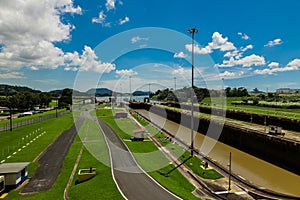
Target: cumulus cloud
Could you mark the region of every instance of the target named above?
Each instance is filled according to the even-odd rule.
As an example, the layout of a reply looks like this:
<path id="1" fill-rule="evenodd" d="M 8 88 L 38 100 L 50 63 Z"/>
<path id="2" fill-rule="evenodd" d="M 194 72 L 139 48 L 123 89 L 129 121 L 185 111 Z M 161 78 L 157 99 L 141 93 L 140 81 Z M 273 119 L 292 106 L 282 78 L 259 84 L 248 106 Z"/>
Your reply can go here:
<path id="1" fill-rule="evenodd" d="M 106 4 L 105 4 L 107 11 L 114 9 L 115 9 L 115 0 L 106 0 Z"/>
<path id="2" fill-rule="evenodd" d="M 120 19 L 119 21 L 119 25 L 122 25 L 130 21 L 129 17 L 126 16 L 124 19 Z"/>
<path id="3" fill-rule="evenodd" d="M 110 22 L 106 22 L 106 15 L 105 15 L 103 10 L 99 12 L 98 17 L 96 17 L 92 18 L 92 22 L 95 23 L 101 24 L 103 27 L 110 27 L 111 25 L 111 23 Z"/>
<path id="4" fill-rule="evenodd" d="M 76 52 L 65 52 L 54 44 L 70 40 L 70 33 L 75 27 L 70 24 L 66 24 L 61 21 L 61 16 L 66 13 L 77 14 L 81 14 L 81 10 L 80 6 L 74 7 L 72 0 L 48 1 L 30 0 L 25 2 L 21 0 L 12 1 L 6 0 L 0 2 L 1 11 L 0 14 L 0 44 L 2 47 L 0 50 L 0 70 L 11 71 L 15 71 L 25 67 L 32 70 L 47 69 L 55 69 L 59 67 L 64 67 L 67 71 L 78 69 L 85 71 L 89 70 L 98 72 L 103 71 L 108 72 L 115 68 L 114 64 L 106 63 L 102 63 L 90 47 L 85 46 L 81 56 Z M 20 77 L 20 74 L 14 74 L 14 77 Z M 23 12 L 14 12 L 20 10 Z"/>
<path id="5" fill-rule="evenodd" d="M 260 70 L 258 70 L 258 69 L 254 71 L 255 74 L 259 74 L 262 75 L 267 74 L 271 75 L 278 72 L 295 71 L 300 69 L 300 59 L 294 59 L 294 60 L 290 62 L 284 67 L 279 67 L 267 68 Z"/>
<path id="6" fill-rule="evenodd" d="M 125 76 L 132 76 L 137 75 L 139 74 L 135 71 L 131 69 L 130 70 L 126 69 L 122 70 L 116 70 L 116 74 L 118 75 Z"/>
<path id="7" fill-rule="evenodd" d="M 253 54 L 252 55 L 244 57 L 239 59 L 235 59 L 234 57 L 230 57 L 230 59 L 228 60 L 224 60 L 222 64 L 217 64 L 214 66 L 221 67 L 231 67 L 235 66 L 240 65 L 244 67 L 257 66 L 265 65 L 266 64 L 265 59 L 263 56 L 260 56 Z"/>
<path id="8" fill-rule="evenodd" d="M 142 41 L 148 41 L 149 39 L 150 38 L 145 38 L 138 36 L 131 38 L 131 42 L 132 44 Z"/>
<path id="9" fill-rule="evenodd" d="M 24 78 L 24 74 L 20 72 L 11 72 L 7 73 L 1 73 L 0 75 L 0 79 L 17 79 Z"/>
<path id="10" fill-rule="evenodd" d="M 186 58 L 189 56 L 183 53 L 185 52 L 178 52 L 180 53 L 175 53 L 173 57 L 176 58 Z"/>
<path id="11" fill-rule="evenodd" d="M 227 71 L 223 71 L 225 72 L 219 74 L 220 76 L 221 77 L 225 77 L 223 78 L 228 77 L 235 77 L 236 75 L 236 73 Z"/>
<path id="12" fill-rule="evenodd" d="M 267 47 L 271 47 L 282 44 L 283 43 L 281 39 L 280 38 L 276 38 L 278 39 L 275 39 L 271 41 L 270 41 L 265 45 L 263 46 Z"/>
<path id="13" fill-rule="evenodd" d="M 277 62 L 271 62 L 271 63 L 267 65 L 271 68 L 275 68 L 279 67 L 279 63 Z"/>
<path id="14" fill-rule="evenodd" d="M 127 15 L 124 19 L 119 19 L 117 22 L 116 20 L 112 21 L 110 19 L 112 14 L 110 13 L 116 14 L 110 11 L 112 10 L 116 10 L 116 4 L 119 3 L 119 5 L 123 5 L 123 2 L 119 0 L 120 1 L 112 0 L 106 0 L 105 7 L 106 7 L 106 11 L 102 9 L 98 14 L 98 16 L 92 18 L 92 22 L 95 23 L 101 24 L 104 27 L 111 27 L 117 25 L 122 25 L 130 21 L 130 19 Z M 101 6 L 102 8 L 102 5 Z"/>
<path id="15" fill-rule="evenodd" d="M 247 34 L 240 32 L 238 32 L 238 35 L 242 37 L 241 38 L 245 40 L 249 40 L 250 38 Z"/>
<path id="16" fill-rule="evenodd" d="M 179 68 L 173 70 L 171 73 L 173 75 L 177 75 L 187 78 L 191 76 L 191 69 L 186 69 L 181 66 L 177 67 Z"/>
<path id="17" fill-rule="evenodd" d="M 194 44 L 194 53 L 197 54 L 207 54 L 212 53 L 212 50 L 210 46 L 207 46 L 203 48 L 199 47 L 200 46 L 196 44 L 195 46 Z M 186 44 L 185 46 L 186 50 L 189 50 L 187 51 L 192 52 L 192 44 Z"/>
<path id="18" fill-rule="evenodd" d="M 84 49 L 81 56 L 80 54 L 79 56 L 78 52 L 71 53 L 67 53 L 64 57 L 66 65 L 66 66 L 65 70 L 70 71 L 70 70 L 74 71 L 75 70 L 79 67 L 79 71 L 91 71 L 101 73 L 108 73 L 115 69 L 116 68 L 115 64 L 100 61 L 94 51 L 88 46 L 84 46 Z M 76 67 L 75 68 L 75 69 L 72 68 Z"/>
<path id="19" fill-rule="evenodd" d="M 198 44 L 194 45 L 194 52 L 197 54 L 209 54 L 213 52 L 213 50 L 217 50 L 218 49 L 223 52 L 227 51 L 236 50 L 236 48 L 232 42 L 229 42 L 227 37 L 223 37 L 219 32 L 214 32 L 212 36 L 212 42 L 208 43 L 208 45 L 202 48 L 197 45 Z M 192 52 L 192 44 L 186 44 L 185 47 L 189 52 Z"/>

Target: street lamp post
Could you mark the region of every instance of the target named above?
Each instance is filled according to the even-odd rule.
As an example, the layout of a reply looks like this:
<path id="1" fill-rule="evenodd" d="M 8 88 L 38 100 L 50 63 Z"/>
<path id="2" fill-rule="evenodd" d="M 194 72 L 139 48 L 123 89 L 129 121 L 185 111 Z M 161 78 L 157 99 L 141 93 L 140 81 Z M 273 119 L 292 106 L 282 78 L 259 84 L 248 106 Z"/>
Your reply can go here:
<path id="1" fill-rule="evenodd" d="M 129 76 L 129 88 L 130 92 L 129 90 L 130 94 L 130 100 L 131 102 L 132 94 L 131 89 L 132 91 L 131 86 L 131 78 L 133 77 Z"/>
<path id="2" fill-rule="evenodd" d="M 193 157 L 194 145 L 194 113 L 194 95 L 194 63 L 194 34 L 199 32 L 198 31 L 195 26 L 194 28 L 188 30 L 188 33 L 191 34 L 192 34 L 192 80 L 191 97 L 191 154 Z"/>
<path id="3" fill-rule="evenodd" d="M 58 118 L 58 97 L 56 100 L 56 118 Z"/>

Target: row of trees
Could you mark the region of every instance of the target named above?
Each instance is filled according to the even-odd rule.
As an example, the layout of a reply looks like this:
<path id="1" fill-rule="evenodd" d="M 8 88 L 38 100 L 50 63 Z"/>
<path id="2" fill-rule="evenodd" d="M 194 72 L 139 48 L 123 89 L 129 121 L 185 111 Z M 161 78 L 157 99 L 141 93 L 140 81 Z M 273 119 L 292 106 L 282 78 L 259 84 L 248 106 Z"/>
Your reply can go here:
<path id="1" fill-rule="evenodd" d="M 61 91 L 61 93 L 60 97 L 55 96 L 49 92 L 41 92 L 37 93 L 33 92 L 20 92 L 10 96 L 4 97 L 3 95 L 0 99 L 0 106 L 16 109 L 23 111 L 28 110 L 33 110 L 35 106 L 36 107 L 44 108 L 49 106 L 50 102 L 55 99 L 59 100 L 58 101 L 58 107 L 66 107 L 72 104 L 72 90 L 70 89 L 65 89 Z"/>
<path id="2" fill-rule="evenodd" d="M 194 87 L 194 92 L 197 98 L 197 101 L 200 102 L 206 97 L 219 97 L 223 96 L 225 91 L 226 97 L 242 97 L 249 96 L 247 89 L 243 87 L 235 88 L 233 88 L 227 87 L 224 92 L 223 90 L 209 90 L 206 88 L 200 88 Z M 158 90 L 150 95 L 151 98 L 161 101 L 177 101 L 175 102 L 181 101 L 185 101 L 191 97 L 191 88 L 184 87 L 184 88 L 176 90 L 176 91 L 169 90 L 168 88 L 164 90 Z"/>

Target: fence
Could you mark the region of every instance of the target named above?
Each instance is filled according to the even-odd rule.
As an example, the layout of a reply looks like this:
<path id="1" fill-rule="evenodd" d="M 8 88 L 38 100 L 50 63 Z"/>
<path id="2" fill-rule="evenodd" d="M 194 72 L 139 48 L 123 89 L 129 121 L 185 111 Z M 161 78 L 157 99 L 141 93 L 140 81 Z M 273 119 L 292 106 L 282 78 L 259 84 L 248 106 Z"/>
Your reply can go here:
<path id="1" fill-rule="evenodd" d="M 17 122 L 14 122 L 14 120 L 11 121 L 13 121 L 12 126 L 13 129 L 16 128 L 32 124 L 47 120 L 52 118 L 56 118 L 56 113 L 52 114 L 46 115 L 45 116 L 41 116 L 31 119 L 18 120 Z M 8 119 L 8 122 L 0 125 L 0 132 L 6 131 L 10 131 L 10 122 Z M 57 113 L 57 117 L 59 117 L 71 111 L 62 111 L 64 112 L 59 112 Z"/>

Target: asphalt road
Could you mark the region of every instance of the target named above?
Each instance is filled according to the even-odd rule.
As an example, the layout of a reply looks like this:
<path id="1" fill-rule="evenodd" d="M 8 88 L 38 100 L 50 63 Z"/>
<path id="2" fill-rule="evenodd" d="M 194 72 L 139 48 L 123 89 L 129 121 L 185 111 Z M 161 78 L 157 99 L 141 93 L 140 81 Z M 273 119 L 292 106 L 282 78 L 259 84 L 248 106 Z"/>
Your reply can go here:
<path id="1" fill-rule="evenodd" d="M 38 161 L 40 165 L 35 172 L 29 183 L 25 186 L 21 192 L 23 194 L 34 193 L 49 190 L 52 186 L 55 181 L 61 170 L 64 159 L 77 133 L 75 125 L 73 125 L 69 130 L 65 131 L 59 136 L 57 138 L 43 153 L 39 158 Z M 81 117 L 76 122 L 78 127 L 80 127 L 83 121 Z"/>
<path id="2" fill-rule="evenodd" d="M 112 128 L 103 121 L 99 120 L 99 123 L 101 127 L 108 142 L 107 143 L 110 150 L 111 158 L 112 160 L 113 174 L 118 186 L 122 192 L 125 197 L 130 200 L 135 200 L 139 199 L 148 200 L 170 200 L 181 199 L 166 190 L 157 183 L 141 170 L 132 155 L 128 150 L 122 140 L 118 136 Z"/>

